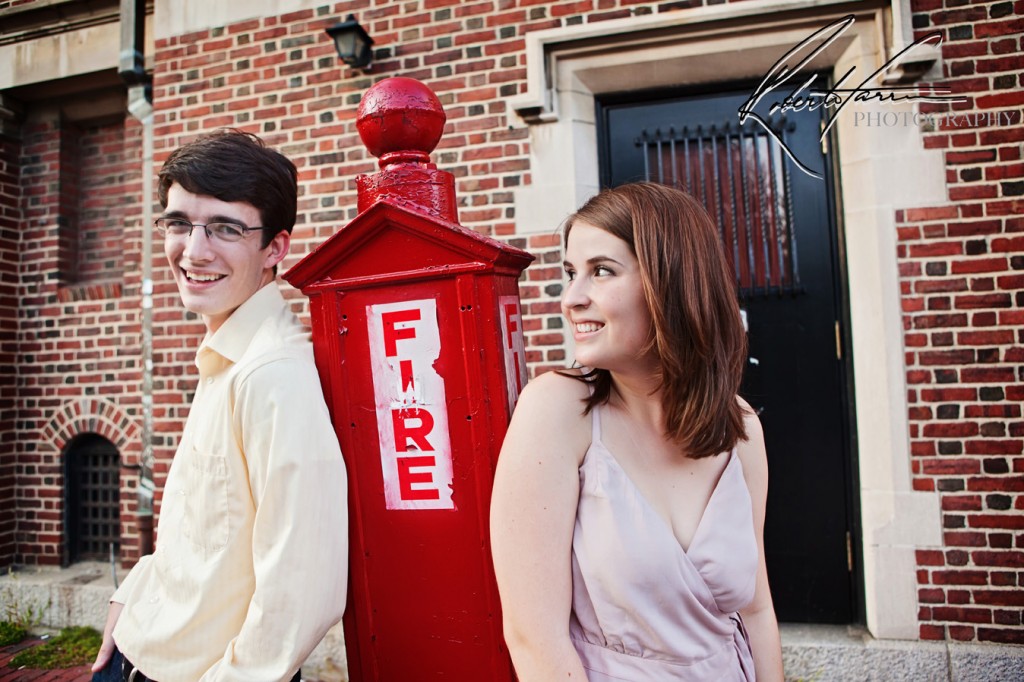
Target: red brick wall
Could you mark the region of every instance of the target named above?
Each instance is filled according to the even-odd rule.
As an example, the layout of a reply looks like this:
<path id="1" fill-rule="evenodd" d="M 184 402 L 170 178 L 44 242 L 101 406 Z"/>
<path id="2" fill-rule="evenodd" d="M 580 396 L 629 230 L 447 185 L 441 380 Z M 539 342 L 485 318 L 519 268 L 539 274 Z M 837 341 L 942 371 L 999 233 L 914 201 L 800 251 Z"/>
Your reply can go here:
<path id="1" fill-rule="evenodd" d="M 123 278 L 124 231 L 130 217 L 139 215 L 140 209 L 137 192 L 126 192 L 127 174 L 139 175 L 139 165 L 126 157 L 126 144 L 134 146 L 140 141 L 137 135 L 126 137 L 123 124 L 85 127 L 78 136 L 77 165 L 79 173 L 78 258 L 76 265 L 76 283 L 118 282 Z"/>
<path id="2" fill-rule="evenodd" d="M 40 113 L 23 126 L 20 156 L 20 258 L 16 283 L 19 300 L 17 328 L 17 432 L 12 448 L 17 501 L 15 562 L 23 564 L 58 564 L 63 559 L 63 448 L 71 438 L 85 432 L 99 433 L 118 445 L 123 458 L 137 457 L 139 446 L 137 427 L 140 384 L 138 266 L 141 241 L 140 128 L 134 123 L 122 121 L 83 128 Z M 128 480 L 134 473 L 126 468 L 122 475 L 122 519 L 130 537 L 135 503 Z M 102 254 L 102 276 L 92 266 L 93 254 Z"/>
<path id="3" fill-rule="evenodd" d="M 41 467 L 40 451 L 43 446 L 28 427 L 31 419 L 40 424 L 47 409 L 58 402 L 45 396 L 60 379 L 55 367 L 49 370 L 37 360 L 37 354 L 49 347 L 51 355 L 59 358 L 54 338 L 58 321 L 54 306 L 46 307 L 45 289 L 55 289 L 58 266 L 58 231 L 60 172 L 60 128 L 58 120 L 27 123 L 22 130 L 23 141 L 21 159 L 22 220 L 20 233 L 18 353 L 18 408 L 19 430 L 25 434 L 17 439 L 15 453 L 18 492 L 17 509 L 17 545 L 14 560 L 18 563 L 58 563 L 61 549 L 59 544 L 45 548 L 39 534 L 59 532 L 59 528 L 52 519 L 55 513 L 59 516 L 59 507 L 54 509 L 52 499 L 48 501 L 50 509 L 44 509 L 45 500 L 53 491 L 54 471 Z M 44 488 L 44 477 L 51 485 Z M 51 359 L 44 355 L 43 363 Z"/>
<path id="4" fill-rule="evenodd" d="M 940 493 L 945 548 L 917 552 L 921 638 L 1024 643 L 1024 513 L 1024 305 L 1024 125 L 1022 118 L 1024 71 L 1020 60 L 1024 2 L 969 3 L 957 0 L 912 0 L 918 37 L 931 30 L 942 30 L 945 83 L 968 100 L 949 109 L 941 105 L 923 106 L 940 124 L 924 138 L 926 147 L 943 151 L 947 172 L 948 204 L 898 211 L 899 255 L 902 286 L 914 488 Z"/>
<path id="5" fill-rule="evenodd" d="M 17 437 L 16 422 L 17 344 L 17 309 L 18 237 L 20 212 L 19 159 L 19 141 L 0 135 L 0 569 L 13 561 L 15 546 L 15 473 L 14 454 Z"/>

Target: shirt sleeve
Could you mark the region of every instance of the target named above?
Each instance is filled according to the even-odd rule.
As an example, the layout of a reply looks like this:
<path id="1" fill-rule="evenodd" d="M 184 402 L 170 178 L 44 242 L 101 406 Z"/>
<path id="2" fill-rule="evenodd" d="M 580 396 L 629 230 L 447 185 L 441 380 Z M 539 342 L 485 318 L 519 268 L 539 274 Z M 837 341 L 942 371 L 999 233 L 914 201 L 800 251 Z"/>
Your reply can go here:
<path id="1" fill-rule="evenodd" d="M 339 621 L 345 608 L 348 566 L 347 484 L 345 466 L 313 363 L 286 357 L 264 363 L 239 380 L 235 391 L 234 428 L 247 462 L 250 486 L 256 508 L 252 540 L 252 558 L 255 587 L 244 622 L 221 659 L 202 676 L 201 681 L 289 680 L 332 625 Z"/>
<path id="2" fill-rule="evenodd" d="M 133 568 L 129 572 L 119 587 L 117 589 L 109 601 L 125 604 L 129 598 L 140 575 L 146 570 L 146 566 L 151 559 L 151 555 L 146 555 L 141 557 Z"/>

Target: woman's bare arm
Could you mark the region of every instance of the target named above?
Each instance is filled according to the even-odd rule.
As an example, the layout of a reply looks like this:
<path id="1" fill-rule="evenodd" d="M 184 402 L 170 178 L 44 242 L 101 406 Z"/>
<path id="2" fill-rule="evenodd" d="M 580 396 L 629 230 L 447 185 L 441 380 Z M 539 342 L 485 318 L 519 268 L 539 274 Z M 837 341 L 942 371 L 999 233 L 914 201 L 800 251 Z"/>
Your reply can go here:
<path id="1" fill-rule="evenodd" d="M 755 595 L 752 602 L 740 612 L 750 640 L 754 662 L 756 678 L 759 682 L 780 682 L 784 679 L 779 631 L 769 587 L 764 551 L 763 534 L 766 506 L 768 479 L 768 468 L 763 433 L 759 420 L 744 401 L 747 440 L 738 442 L 737 448 L 752 501 L 755 533 L 757 537 L 759 560 Z"/>
<path id="2" fill-rule="evenodd" d="M 589 419 L 581 416 L 586 387 L 571 378 L 546 373 L 528 384 L 519 399 L 499 457 L 491 502 L 491 534 L 493 558 L 503 612 L 504 633 L 520 682 L 583 682 L 587 678 L 568 634 L 572 592 L 571 546 L 579 492 L 579 464 L 590 442 Z"/>

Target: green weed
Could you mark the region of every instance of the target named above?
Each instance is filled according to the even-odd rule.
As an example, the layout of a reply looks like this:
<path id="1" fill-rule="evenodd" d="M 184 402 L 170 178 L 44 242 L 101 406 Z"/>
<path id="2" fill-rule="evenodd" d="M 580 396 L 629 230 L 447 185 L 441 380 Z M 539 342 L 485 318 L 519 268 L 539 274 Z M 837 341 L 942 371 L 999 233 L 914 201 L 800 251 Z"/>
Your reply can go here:
<path id="1" fill-rule="evenodd" d="M 28 634 L 26 628 L 18 624 L 7 621 L 0 621 L 0 646 L 6 646 L 17 643 L 24 639 Z"/>
<path id="2" fill-rule="evenodd" d="M 23 603 L 13 585 L 4 585 L 0 595 L 0 603 L 3 607 L 2 621 L 26 631 L 30 631 L 41 622 L 45 611 L 52 605 L 52 597 L 44 606 L 37 603 Z M 12 580 L 18 581 L 18 575 L 10 568 L 8 574 Z"/>
<path id="3" fill-rule="evenodd" d="M 90 663 L 94 661 L 102 641 L 102 635 L 96 629 L 86 626 L 76 626 L 63 629 L 59 634 L 40 645 L 26 649 L 14 656 L 8 666 L 14 668 L 25 667 L 35 669 L 48 669 L 73 667 Z"/>

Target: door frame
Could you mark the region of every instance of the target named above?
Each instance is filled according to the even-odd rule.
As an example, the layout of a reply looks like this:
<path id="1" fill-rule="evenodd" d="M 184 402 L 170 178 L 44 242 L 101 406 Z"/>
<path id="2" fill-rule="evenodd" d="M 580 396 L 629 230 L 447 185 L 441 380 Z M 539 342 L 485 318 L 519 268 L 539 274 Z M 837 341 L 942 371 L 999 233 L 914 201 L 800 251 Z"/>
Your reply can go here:
<path id="1" fill-rule="evenodd" d="M 863 611 L 868 631 L 877 638 L 918 639 L 916 548 L 942 546 L 941 511 L 937 492 L 912 489 L 906 385 L 902 354 L 886 351 L 902 347 L 903 335 L 896 247 L 895 213 L 910 195 L 918 205 L 945 201 L 944 174 L 940 150 L 925 150 L 918 128 L 857 129 L 851 115 L 838 118 L 832 138 L 836 146 L 839 221 L 849 302 L 846 346 L 857 379 L 851 437 L 856 473 L 863 579 Z M 731 3 L 536 32 L 527 35 L 527 93 L 509 102 L 529 128 L 531 184 L 515 192 L 516 228 L 519 235 L 548 232 L 599 189 L 594 98 L 604 93 L 762 78 L 779 57 L 817 30 L 851 12 L 850 6 L 829 0 L 814 4 L 785 0 L 771 4 Z M 868 75 L 885 62 L 902 35 L 903 25 L 894 25 L 888 3 L 853 7 L 856 23 L 820 57 L 814 68 L 842 74 L 851 68 Z M 912 112 L 910 104 L 889 110 Z"/>

